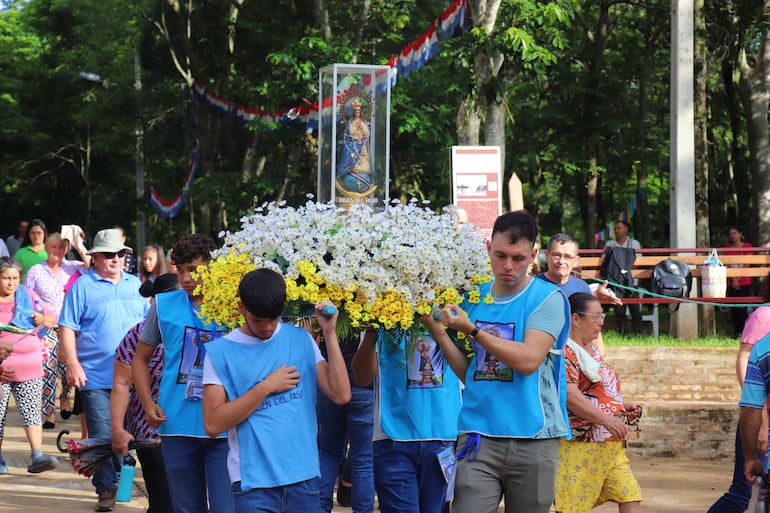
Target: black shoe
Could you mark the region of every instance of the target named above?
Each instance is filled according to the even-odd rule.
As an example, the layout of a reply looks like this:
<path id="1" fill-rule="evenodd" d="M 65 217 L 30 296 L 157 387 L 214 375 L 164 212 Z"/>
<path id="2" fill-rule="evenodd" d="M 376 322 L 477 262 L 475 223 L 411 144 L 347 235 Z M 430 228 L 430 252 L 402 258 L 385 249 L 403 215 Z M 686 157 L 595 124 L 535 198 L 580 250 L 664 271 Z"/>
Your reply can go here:
<path id="1" fill-rule="evenodd" d="M 55 422 L 45 421 L 42 426 L 45 430 L 55 429 Z"/>
<path id="2" fill-rule="evenodd" d="M 60 413 L 60 415 L 63 420 L 67 420 L 71 417 L 72 413 L 72 411 L 70 410 L 61 410 Z"/>
<path id="3" fill-rule="evenodd" d="M 337 501 L 340 506 L 345 507 L 351 507 L 351 498 L 352 486 L 346 485 L 340 481 L 338 485 L 337 494 Z"/>

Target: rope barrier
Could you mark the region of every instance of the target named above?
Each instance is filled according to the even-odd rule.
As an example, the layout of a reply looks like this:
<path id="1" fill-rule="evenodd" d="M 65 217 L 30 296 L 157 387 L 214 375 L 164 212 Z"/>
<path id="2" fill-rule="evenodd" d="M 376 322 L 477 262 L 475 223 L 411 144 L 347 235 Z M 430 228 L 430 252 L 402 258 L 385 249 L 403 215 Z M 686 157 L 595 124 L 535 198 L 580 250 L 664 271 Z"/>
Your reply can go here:
<path id="1" fill-rule="evenodd" d="M 719 307 L 739 307 L 744 308 L 748 306 L 770 306 L 770 303 L 738 303 L 714 302 L 681 298 L 655 293 L 642 288 L 632 287 L 624 285 L 600 278 L 599 278 L 573 270 L 573 273 L 586 280 L 601 283 L 607 282 L 609 286 L 630 291 L 637 294 L 641 297 L 647 296 L 664 299 L 671 303 L 686 303 Z"/>

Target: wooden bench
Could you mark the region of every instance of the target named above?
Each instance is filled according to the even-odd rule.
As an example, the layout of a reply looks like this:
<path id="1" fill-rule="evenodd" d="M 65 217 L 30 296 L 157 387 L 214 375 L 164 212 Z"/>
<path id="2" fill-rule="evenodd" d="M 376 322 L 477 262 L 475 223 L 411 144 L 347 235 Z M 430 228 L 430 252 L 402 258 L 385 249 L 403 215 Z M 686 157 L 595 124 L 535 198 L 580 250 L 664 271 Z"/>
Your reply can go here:
<path id="1" fill-rule="evenodd" d="M 700 296 L 700 288 L 697 284 L 701 276 L 701 270 L 704 262 L 709 256 L 712 248 L 644 248 L 636 251 L 636 258 L 631 273 L 633 278 L 640 280 L 650 279 L 654 266 L 668 257 L 685 262 L 690 268 L 694 280 L 691 296 L 685 299 L 691 302 L 756 305 L 765 303 L 760 295 L 745 297 L 706 298 Z M 770 247 L 754 247 L 752 248 L 717 248 L 719 259 L 727 268 L 726 272 L 728 283 L 731 278 L 740 277 L 749 277 L 753 279 L 765 278 L 770 271 Z M 581 249 L 579 253 L 580 257 L 575 275 L 591 283 L 596 281 L 591 278 L 598 278 L 603 249 Z M 623 298 L 624 304 L 653 304 L 652 314 L 643 314 L 643 321 L 652 322 L 654 336 L 658 337 L 658 304 L 681 303 L 681 299 L 652 296 L 645 289 L 640 298 Z M 732 265 L 740 265 L 743 267 L 729 267 Z M 755 293 L 759 290 L 755 285 Z"/>

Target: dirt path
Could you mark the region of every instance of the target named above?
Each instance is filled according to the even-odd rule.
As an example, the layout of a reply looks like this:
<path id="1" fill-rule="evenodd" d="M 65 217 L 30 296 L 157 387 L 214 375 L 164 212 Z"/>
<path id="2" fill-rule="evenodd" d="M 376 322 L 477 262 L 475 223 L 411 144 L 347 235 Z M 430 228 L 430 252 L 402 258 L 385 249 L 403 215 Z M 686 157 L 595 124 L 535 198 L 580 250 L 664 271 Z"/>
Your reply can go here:
<path id="1" fill-rule="evenodd" d="M 3 454 L 12 474 L 0 476 L 0 512 L 47 512 L 68 513 L 93 511 L 96 498 L 89 480 L 75 474 L 70 468 L 66 456 L 55 451 L 55 437 L 61 429 L 68 429 L 74 434 L 79 434 L 79 425 L 76 417 L 65 422 L 58 418 L 56 430 L 44 432 L 44 446 L 47 454 L 57 454 L 60 458 L 60 466 L 56 470 L 37 475 L 26 473 L 29 456 L 29 449 L 15 408 L 11 408 L 8 417 L 8 425 L 2 447 Z M 704 513 L 709 507 L 729 486 L 732 473 L 732 462 L 727 460 L 703 461 L 681 458 L 645 458 L 630 453 L 633 469 L 641 485 L 644 497 L 643 504 L 645 513 Z M 144 512 L 147 506 L 142 479 L 137 474 L 132 501 L 128 503 L 118 503 L 115 513 Z M 606 504 L 594 510 L 600 513 L 617 512 L 616 504 Z M 335 512 L 352 512 L 350 508 L 335 507 Z"/>

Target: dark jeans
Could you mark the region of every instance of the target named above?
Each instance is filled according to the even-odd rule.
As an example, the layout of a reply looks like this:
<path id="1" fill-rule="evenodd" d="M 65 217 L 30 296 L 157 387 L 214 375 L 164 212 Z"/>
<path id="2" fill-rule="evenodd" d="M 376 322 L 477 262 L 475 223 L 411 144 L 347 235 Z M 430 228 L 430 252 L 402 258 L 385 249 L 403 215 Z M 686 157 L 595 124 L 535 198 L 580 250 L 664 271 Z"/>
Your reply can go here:
<path id="1" fill-rule="evenodd" d="M 241 481 L 232 484 L 232 490 L 236 511 L 246 513 L 288 513 L 315 512 L 319 511 L 319 493 L 317 487 L 317 481 L 315 478 L 310 480 L 288 485 L 271 488 L 255 488 L 241 491 Z M 211 513 L 218 513 L 216 509 L 211 508 Z"/>
<path id="2" fill-rule="evenodd" d="M 740 438 L 740 428 L 737 426 L 735 441 L 735 462 L 732 482 L 728 491 L 713 504 L 707 513 L 744 513 L 748 507 L 752 490 L 743 473 L 744 461 L 742 445 Z M 767 459 L 763 454 L 759 457 L 765 469 L 767 468 Z"/>
<path id="3" fill-rule="evenodd" d="M 227 438 L 214 439 L 183 436 L 163 436 L 161 445 L 169 490 L 176 513 L 235 513 L 233 497 L 227 466 L 227 459 L 229 450 Z"/>
<path id="4" fill-rule="evenodd" d="M 625 311 L 627 306 L 631 317 L 631 328 L 634 333 L 642 333 L 642 320 L 641 305 L 637 304 L 627 304 L 629 305 L 614 306 L 615 319 L 616 323 L 616 330 L 620 333 L 628 333 L 626 315 Z M 623 298 L 634 298 L 638 297 L 638 294 L 628 292 Z"/>
<path id="5" fill-rule="evenodd" d="M 384 513 L 441 513 L 445 511 L 447 484 L 440 466 L 437 455 L 443 448 L 453 445 L 453 442 L 434 441 L 419 441 L 401 442 L 389 440 L 374 441 L 375 463 L 375 482 L 380 510 Z"/>
<path id="6" fill-rule="evenodd" d="M 733 326 L 733 333 L 735 338 L 739 338 L 741 336 L 748 314 L 748 308 L 742 307 L 730 307 Z M 753 295 L 752 286 L 748 285 L 741 286 L 740 289 L 735 289 L 728 284 L 726 297 L 748 297 Z"/>
<path id="7" fill-rule="evenodd" d="M 136 452 L 141 465 L 142 473 L 148 497 L 149 506 L 146 513 L 174 513 L 167 482 L 162 451 L 160 445 L 149 448 L 137 449 Z"/>
<path id="8" fill-rule="evenodd" d="M 333 488 L 345 456 L 348 440 L 349 444 L 348 459 L 351 465 L 350 481 L 352 485 L 351 496 L 351 505 L 354 513 L 372 513 L 374 506 L 374 480 L 372 434 L 373 430 L 373 412 L 374 390 L 352 386 L 352 400 L 348 404 L 341 406 L 334 403 L 323 394 L 319 392 L 317 402 L 317 412 L 319 428 L 318 435 L 321 477 L 319 481 L 319 490 L 321 497 L 321 511 L 327 513 L 331 511 L 333 506 Z"/>
<path id="9" fill-rule="evenodd" d="M 111 440 L 110 421 L 110 389 L 98 389 L 96 390 L 81 390 L 80 395 L 82 402 L 83 412 L 85 413 L 89 437 L 95 439 Z M 121 466 L 116 456 L 107 460 L 93 475 L 92 482 L 97 493 L 117 489 L 117 469 Z"/>

